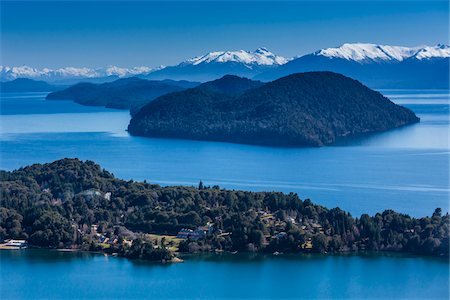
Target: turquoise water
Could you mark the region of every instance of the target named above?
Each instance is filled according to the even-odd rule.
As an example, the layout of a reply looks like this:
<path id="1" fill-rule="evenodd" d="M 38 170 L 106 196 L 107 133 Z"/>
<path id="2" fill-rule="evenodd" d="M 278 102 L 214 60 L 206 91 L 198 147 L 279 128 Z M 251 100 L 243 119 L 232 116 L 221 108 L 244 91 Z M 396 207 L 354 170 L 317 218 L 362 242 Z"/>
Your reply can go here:
<path id="1" fill-rule="evenodd" d="M 48 162 L 65 157 L 77 157 L 96 161 L 120 178 L 151 181 L 165 185 L 181 184 L 196 185 L 200 179 L 207 184 L 239 189 L 296 192 L 302 197 L 330 207 L 338 206 L 356 215 L 366 212 L 373 213 L 389 208 L 416 216 L 429 215 L 438 206 L 448 211 L 449 183 L 449 116 L 448 91 L 402 91 L 388 90 L 383 92 L 396 102 L 411 107 L 422 119 L 422 123 L 332 147 L 295 149 L 260 147 L 224 143 L 130 137 L 125 130 L 129 120 L 129 113 L 122 111 L 82 106 L 69 102 L 45 101 L 42 93 L 1 94 L 0 168 L 10 170 L 37 162 Z M 185 298 L 208 299 L 220 298 L 325 299 L 333 298 L 374 299 L 449 299 L 449 264 L 446 260 L 423 257 L 391 255 L 333 256 L 311 255 L 283 256 L 257 256 L 239 255 L 190 257 L 180 264 L 157 264 L 84 253 L 66 253 L 44 250 L 29 250 L 11 251 L 0 251 L 0 299 L 82 299 Z"/>
<path id="2" fill-rule="evenodd" d="M 217 184 L 225 188 L 295 192 L 303 199 L 310 198 L 315 202 L 331 207 L 339 206 L 357 216 L 364 212 L 372 214 L 389 208 L 416 216 L 430 215 L 437 206 L 448 212 L 449 188 L 449 92 L 440 90 L 386 90 L 381 91 L 395 102 L 412 108 L 421 118 L 421 123 L 336 146 L 317 148 L 273 148 L 224 143 L 132 137 L 125 131 L 130 117 L 127 111 L 81 106 L 68 101 L 45 101 L 45 93 L 10 93 L 1 95 L 0 168 L 10 170 L 37 162 L 44 163 L 67 157 L 95 160 L 118 177 L 126 179 L 144 180 L 165 185 L 197 185 L 200 180 L 209 185 Z"/>
<path id="3" fill-rule="evenodd" d="M 375 299 L 448 299 L 449 264 L 441 259 L 401 256 L 376 255 L 354 256 L 328 256 L 314 255 L 292 256 L 259 256 L 239 255 L 191 257 L 180 264 L 156 264 L 85 253 L 66 253 L 44 250 L 27 250 L 11 251 L 0 251 L 1 265 L 1 299 L 8 299 L 128 299 L 139 298 L 156 299 L 160 298 L 197 299 L 251 298 L 258 299 L 266 298 L 277 299 L 327 299 L 332 298 Z"/>

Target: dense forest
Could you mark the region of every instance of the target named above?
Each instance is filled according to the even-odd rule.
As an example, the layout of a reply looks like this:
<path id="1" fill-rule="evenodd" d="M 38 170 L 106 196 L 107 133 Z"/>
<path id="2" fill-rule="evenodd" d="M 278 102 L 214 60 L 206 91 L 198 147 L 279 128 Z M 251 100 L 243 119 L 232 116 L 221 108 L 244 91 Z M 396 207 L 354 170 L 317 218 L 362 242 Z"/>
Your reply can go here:
<path id="1" fill-rule="evenodd" d="M 79 104 L 91 106 L 102 106 L 110 108 L 137 110 L 152 100 L 164 94 L 183 90 L 187 88 L 191 88 L 199 84 L 195 82 L 166 80 L 161 81 L 140 79 L 136 77 L 131 77 L 100 84 L 89 83 L 85 82 L 79 83 L 65 89 L 48 94 L 46 99 L 51 100 L 71 100 Z"/>
<path id="2" fill-rule="evenodd" d="M 219 89 L 204 88 L 208 83 L 183 91 L 164 95 L 147 104 L 131 119 L 128 129 L 131 135 L 223 141 L 249 144 L 255 144 L 275 146 L 321 146 L 334 143 L 341 138 L 382 131 L 417 122 L 419 118 L 410 110 L 393 103 L 379 93 L 368 88 L 357 81 L 339 74 L 328 72 L 309 72 L 290 75 L 266 84 L 248 85 L 249 80 L 233 76 L 226 76 L 211 83 L 217 86 L 227 86 L 231 80 L 235 87 L 239 81 L 250 87 L 238 94 L 231 94 Z"/>
<path id="3" fill-rule="evenodd" d="M 90 250 L 99 250 L 129 257 L 156 260 L 171 260 L 175 254 L 169 238 L 182 230 L 195 233 L 201 227 L 201 235 L 188 235 L 180 239 L 176 252 L 238 251 L 299 253 L 308 252 L 393 251 L 449 257 L 449 216 L 437 208 L 430 217 L 415 218 L 389 210 L 370 216 L 365 214 L 357 218 L 338 208 L 330 209 L 313 203 L 307 199 L 303 201 L 295 194 L 286 194 L 275 192 L 252 192 L 221 189 L 217 186 L 207 187 L 200 183 L 198 187 L 177 186 L 163 187 L 149 183 L 121 180 L 91 161 L 81 161 L 77 159 L 64 159 L 47 164 L 36 164 L 10 172 L 1 170 L 0 239 L 26 239 L 31 246 L 51 248 L 76 248 Z M 165 235 L 158 243 L 150 239 L 147 234 Z"/>

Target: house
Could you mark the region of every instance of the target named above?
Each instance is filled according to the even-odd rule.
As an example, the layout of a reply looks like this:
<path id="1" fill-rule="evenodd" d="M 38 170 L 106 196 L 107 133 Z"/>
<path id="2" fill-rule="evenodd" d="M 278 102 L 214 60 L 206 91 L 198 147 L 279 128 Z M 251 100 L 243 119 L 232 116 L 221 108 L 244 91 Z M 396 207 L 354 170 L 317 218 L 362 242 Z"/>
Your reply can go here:
<path id="1" fill-rule="evenodd" d="M 99 240 L 100 243 L 108 243 L 109 239 L 110 238 L 104 237 L 106 236 L 101 235 L 98 240 Z"/>
<path id="2" fill-rule="evenodd" d="M 193 240 L 198 240 L 203 238 L 207 236 L 206 235 L 207 231 L 204 230 L 199 227 L 200 228 L 195 229 L 192 235 L 190 235 L 190 238 Z"/>
<path id="3" fill-rule="evenodd" d="M 319 233 L 324 233 L 324 229 L 323 228 L 320 224 L 314 223 L 313 222 L 312 226 L 315 232 L 317 233 L 321 232 Z"/>
<path id="4" fill-rule="evenodd" d="M 206 232 L 204 233 L 208 235 L 209 235 L 213 233 L 214 231 L 214 223 L 208 222 L 205 226 L 201 226 L 196 229 L 199 230 Z"/>
<path id="5" fill-rule="evenodd" d="M 184 228 L 183 228 L 178 232 L 177 237 L 178 238 L 187 239 L 193 232 L 193 230 Z"/>
<path id="6" fill-rule="evenodd" d="M 27 247 L 27 243 L 26 240 L 20 240 L 8 239 L 10 240 L 6 240 L 4 246 L 11 247 L 25 248 Z"/>
<path id="7" fill-rule="evenodd" d="M 197 229 L 193 230 L 184 228 L 179 231 L 177 235 L 177 238 L 188 239 L 194 240 L 198 240 L 203 238 L 206 237 L 208 230 L 204 230 L 206 229 L 202 227 L 198 227 Z"/>

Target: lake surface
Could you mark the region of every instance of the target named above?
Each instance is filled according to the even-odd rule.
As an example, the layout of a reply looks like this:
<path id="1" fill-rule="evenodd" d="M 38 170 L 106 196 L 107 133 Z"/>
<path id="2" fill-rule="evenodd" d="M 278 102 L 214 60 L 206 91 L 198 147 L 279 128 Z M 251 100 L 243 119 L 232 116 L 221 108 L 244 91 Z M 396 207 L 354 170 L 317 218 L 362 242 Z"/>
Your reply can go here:
<path id="1" fill-rule="evenodd" d="M 437 206 L 448 212 L 449 190 L 449 92 L 440 90 L 384 90 L 380 91 L 397 103 L 408 107 L 421 117 L 421 123 L 339 145 L 320 148 L 278 148 L 211 142 L 131 137 L 125 130 L 130 119 L 129 112 L 95 107 L 86 107 L 67 101 L 45 101 L 45 93 L 6 93 L 1 95 L 0 169 L 12 170 L 29 164 L 49 162 L 66 157 L 76 157 L 95 161 L 121 178 L 147 181 L 164 185 L 197 185 L 200 180 L 207 184 L 236 189 L 296 192 L 302 199 L 309 198 L 315 202 L 330 207 L 338 206 L 357 216 L 363 213 L 373 214 L 389 208 L 415 216 L 430 215 Z"/>
<path id="2" fill-rule="evenodd" d="M 1 264 L 1 299 L 8 299 L 122 299 L 145 298 L 149 299 L 168 298 L 222 299 L 226 298 L 283 299 L 325 299 L 336 298 L 359 299 L 449 299 L 448 285 L 449 265 L 445 260 L 419 257 L 392 255 L 336 256 L 311 255 L 293 256 L 263 256 L 235 255 L 190 257 L 183 263 L 162 265 L 86 253 L 67 253 L 45 250 L 1 250 L 0 254 Z"/>
<path id="3" fill-rule="evenodd" d="M 448 212 L 449 188 L 449 91 L 419 91 L 387 90 L 382 92 L 396 102 L 412 109 L 421 117 L 422 123 L 338 145 L 320 148 L 274 148 L 222 143 L 131 137 L 125 130 L 130 118 L 128 112 L 102 108 L 81 106 L 68 101 L 45 101 L 45 93 L 10 93 L 1 95 L 0 168 L 10 170 L 37 162 L 44 163 L 67 157 L 77 157 L 96 161 L 120 178 L 150 181 L 164 185 L 196 185 L 201 180 L 207 184 L 237 189 L 297 192 L 300 196 L 329 207 L 339 206 L 357 216 L 363 213 L 374 213 L 389 208 L 416 216 L 430 215 L 437 206 Z M 224 298 L 327 299 L 331 298 L 376 299 L 449 299 L 449 264 L 447 260 L 423 257 L 391 255 L 334 256 L 310 255 L 284 256 L 259 256 L 237 255 L 190 257 L 181 264 L 155 264 L 86 253 L 66 253 L 42 250 L 5 251 L 0 251 L 0 299 L 69 299 L 194 298 L 201 299 Z"/>

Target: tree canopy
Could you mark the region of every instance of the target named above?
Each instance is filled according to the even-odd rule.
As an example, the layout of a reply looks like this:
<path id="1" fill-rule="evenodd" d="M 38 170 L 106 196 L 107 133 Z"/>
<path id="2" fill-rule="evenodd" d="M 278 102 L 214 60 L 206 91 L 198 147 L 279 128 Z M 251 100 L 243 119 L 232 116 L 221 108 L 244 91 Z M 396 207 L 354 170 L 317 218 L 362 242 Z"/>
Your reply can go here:
<path id="1" fill-rule="evenodd" d="M 179 251 L 197 252 L 210 251 L 300 252 L 388 251 L 404 252 L 449 257 L 449 215 L 438 208 L 430 217 L 415 218 L 389 210 L 370 216 L 364 213 L 359 219 L 338 208 L 330 209 L 313 203 L 307 199 L 303 201 L 294 193 L 236 191 L 208 187 L 202 183 L 200 187 L 176 186 L 161 187 L 150 183 L 120 180 L 93 162 L 74 159 L 64 159 L 47 164 L 36 164 L 10 172 L 0 171 L 0 239 L 17 238 L 28 239 L 29 244 L 41 247 L 58 248 L 68 247 L 97 249 L 98 245 L 91 238 L 93 225 L 102 236 L 120 241 L 108 251 L 123 253 L 132 257 L 155 259 L 169 259 L 172 255 L 164 242 L 159 246 L 145 240 L 145 233 L 175 235 L 183 228 L 195 230 L 207 224 L 211 229 L 200 239 L 186 239 L 179 245 Z M 131 245 L 122 244 L 124 240 L 134 241 Z"/>

